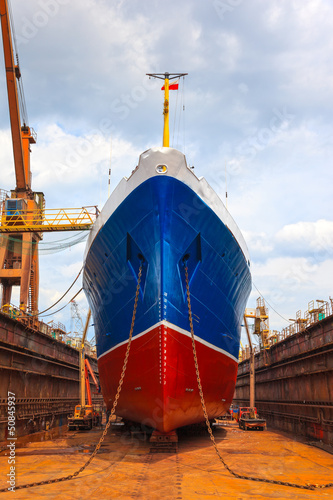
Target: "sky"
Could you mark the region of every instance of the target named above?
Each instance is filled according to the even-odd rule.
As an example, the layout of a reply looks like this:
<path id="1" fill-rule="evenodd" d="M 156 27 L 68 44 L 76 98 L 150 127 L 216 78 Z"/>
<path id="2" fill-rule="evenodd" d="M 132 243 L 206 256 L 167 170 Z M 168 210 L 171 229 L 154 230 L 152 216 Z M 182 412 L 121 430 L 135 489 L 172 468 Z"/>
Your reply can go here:
<path id="1" fill-rule="evenodd" d="M 310 300 L 328 300 L 332 292 L 333 261 L 332 178 L 332 101 L 333 3 L 328 0 L 171 0 L 167 2 L 127 0 L 11 0 L 17 46 L 30 125 L 39 135 L 31 154 L 32 189 L 44 192 L 48 209 L 97 205 L 102 208 L 108 196 L 108 171 L 111 165 L 111 189 L 137 165 L 139 154 L 150 147 L 161 145 L 163 94 L 157 81 L 148 79 L 146 73 L 169 71 L 188 73 L 178 92 L 172 92 L 170 99 L 171 146 L 183 151 L 198 176 L 204 176 L 224 202 L 227 189 L 227 207 L 245 237 L 251 258 L 253 288 L 247 306 L 254 309 L 260 291 L 269 308 L 271 330 L 282 330 L 299 309 L 305 311 Z M 40 246 L 40 311 L 55 303 L 71 284 L 82 266 L 86 235 L 81 233 L 45 234 Z M 0 189 L 11 190 L 15 182 L 3 57 L 0 53 Z M 43 320 L 57 320 L 73 330 L 70 306 Z M 77 299 L 83 321 L 88 309 L 85 298 L 82 292 Z M 81 288 L 80 278 L 72 290 L 73 294 Z M 62 307 L 71 298 L 68 294 L 58 307 Z"/>

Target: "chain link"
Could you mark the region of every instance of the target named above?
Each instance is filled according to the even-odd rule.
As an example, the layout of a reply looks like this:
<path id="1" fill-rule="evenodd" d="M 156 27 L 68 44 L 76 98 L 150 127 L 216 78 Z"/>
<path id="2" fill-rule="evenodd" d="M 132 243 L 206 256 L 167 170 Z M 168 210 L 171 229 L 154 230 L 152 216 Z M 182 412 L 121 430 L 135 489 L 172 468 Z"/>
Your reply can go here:
<path id="1" fill-rule="evenodd" d="M 78 470 L 72 474 L 59 478 L 21 485 L 15 486 L 15 490 L 27 488 L 70 480 L 77 477 L 80 473 L 84 471 L 94 458 L 101 446 L 104 440 L 108 430 L 111 424 L 111 420 L 115 412 L 122 386 L 128 361 L 132 338 L 136 315 L 141 280 L 143 263 L 144 261 L 142 258 L 141 261 L 138 275 L 138 279 L 131 324 L 128 342 L 119 384 L 108 421 L 100 439 L 92 454 L 85 464 Z M 4 492 L 8 491 L 8 488 L 2 488 L 0 492 Z"/>
<path id="2" fill-rule="evenodd" d="M 311 484 L 303 485 L 281 481 L 238 474 L 231 469 L 224 460 L 217 446 L 209 420 L 205 403 L 200 376 L 199 371 L 195 342 L 191 305 L 189 286 L 188 269 L 185 260 L 184 265 L 186 282 L 187 300 L 193 352 L 197 380 L 201 403 L 208 431 L 215 450 L 221 462 L 227 471 L 235 478 L 280 485 L 309 490 L 322 489 L 333 487 L 333 483 L 329 483 L 325 485 Z M 136 314 L 142 273 L 143 261 L 141 261 L 138 277 L 135 300 L 130 331 L 123 367 L 118 387 L 111 412 L 108 421 L 101 437 L 94 451 L 86 463 L 78 470 L 72 474 L 59 478 L 22 485 L 15 487 L 15 490 L 60 482 L 73 479 L 86 469 L 96 455 L 102 444 L 109 428 L 111 424 L 111 420 L 115 412 L 123 383 L 129 356 Z M 9 491 L 5 487 L 0 492 Z"/>
<path id="3" fill-rule="evenodd" d="M 186 261 L 184 258 L 184 264 L 186 284 L 187 299 L 189 319 L 191 334 L 193 353 L 196 373 L 197 381 L 201 403 L 208 431 L 216 453 L 226 470 L 233 476 L 238 479 L 242 479 L 279 485 L 287 486 L 295 488 L 310 490 L 321 489 L 333 487 L 333 483 L 329 483 L 324 485 L 312 484 L 301 485 L 299 484 L 270 479 L 253 477 L 253 476 L 242 475 L 235 472 L 229 467 L 223 458 L 217 446 L 208 417 L 199 371 L 195 342 L 190 296 L 188 272 Z"/>

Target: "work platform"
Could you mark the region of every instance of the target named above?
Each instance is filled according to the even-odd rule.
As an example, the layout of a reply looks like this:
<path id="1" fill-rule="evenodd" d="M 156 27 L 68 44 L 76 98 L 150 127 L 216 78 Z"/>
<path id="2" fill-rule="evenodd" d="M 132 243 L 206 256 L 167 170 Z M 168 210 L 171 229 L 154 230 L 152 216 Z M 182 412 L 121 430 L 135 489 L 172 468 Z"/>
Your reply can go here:
<path id="1" fill-rule="evenodd" d="M 333 323 L 332 304 L 325 314 L 317 314 L 308 327 L 303 327 L 290 332 L 268 348 L 256 353 L 254 357 L 255 375 L 255 405 L 260 415 L 264 417 L 270 425 L 293 434 L 300 434 L 308 438 L 320 440 L 333 447 Z M 234 403 L 240 406 L 249 406 L 250 366 L 249 359 L 245 359 L 239 364 Z"/>
<path id="2" fill-rule="evenodd" d="M 74 480 L 19 490 L 13 494 L 13 498 L 20 500 L 32 498 L 72 500 L 86 498 L 91 500 L 104 498 L 125 499 L 140 498 L 144 499 L 183 500 L 222 498 L 235 499 L 305 499 L 332 498 L 333 489 L 311 491 L 233 478 L 219 461 L 207 434 L 179 436 L 178 453 L 150 453 L 150 445 L 141 433 L 130 434 L 118 426 L 112 426 L 100 450 L 89 466 Z M 325 484 L 332 481 L 333 471 L 333 455 L 277 432 L 270 431 L 260 432 L 240 430 L 236 422 L 227 422 L 213 429 L 218 448 L 228 466 L 238 473 L 302 484 L 310 483 Z M 93 430 L 88 432 L 64 434 L 42 442 L 32 442 L 16 448 L 17 485 L 62 477 L 75 472 L 86 462 L 101 434 L 102 430 Z M 0 454 L 0 488 L 4 487 L 8 467 L 7 458 L 2 450 Z"/>

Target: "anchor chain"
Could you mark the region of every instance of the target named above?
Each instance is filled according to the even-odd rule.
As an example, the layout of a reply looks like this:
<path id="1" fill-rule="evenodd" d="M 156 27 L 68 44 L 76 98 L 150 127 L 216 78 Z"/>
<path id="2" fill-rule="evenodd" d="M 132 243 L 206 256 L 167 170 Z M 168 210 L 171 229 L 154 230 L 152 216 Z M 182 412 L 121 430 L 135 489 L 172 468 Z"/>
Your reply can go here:
<path id="1" fill-rule="evenodd" d="M 119 382 L 118 387 L 109 418 L 101 437 L 92 454 L 85 464 L 78 470 L 72 474 L 59 478 L 15 486 L 15 490 L 22 489 L 49 484 L 61 482 L 73 479 L 75 478 L 86 469 L 96 455 L 102 444 L 109 428 L 111 424 L 111 420 L 115 412 L 122 386 L 128 361 L 132 338 L 136 315 L 142 272 L 144 260 L 142 257 L 138 275 L 138 279 L 131 324 L 128 342 L 120 379 Z M 4 492 L 8 491 L 8 488 L 2 488 L 0 492 Z"/>
<path id="2" fill-rule="evenodd" d="M 187 301 L 192 343 L 193 352 L 197 381 L 201 403 L 208 431 L 216 453 L 226 470 L 233 476 L 238 479 L 243 479 L 257 482 L 261 482 L 292 487 L 295 488 L 310 490 L 323 489 L 333 487 L 333 483 L 329 483 L 324 485 L 312 484 L 308 484 L 304 485 L 271 479 L 261 478 L 246 475 L 242 475 L 235 472 L 229 467 L 223 458 L 217 446 L 209 420 L 204 397 L 200 376 L 196 349 L 192 316 L 191 302 L 190 298 L 189 281 L 187 263 L 187 259 L 183 260 L 184 265 L 186 285 Z"/>

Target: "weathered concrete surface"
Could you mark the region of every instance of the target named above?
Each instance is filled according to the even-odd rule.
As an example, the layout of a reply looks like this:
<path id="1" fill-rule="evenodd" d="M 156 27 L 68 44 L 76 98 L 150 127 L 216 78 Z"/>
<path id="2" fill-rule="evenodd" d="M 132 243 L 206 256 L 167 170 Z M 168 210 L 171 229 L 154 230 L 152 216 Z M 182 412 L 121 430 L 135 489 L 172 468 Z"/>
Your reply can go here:
<path id="1" fill-rule="evenodd" d="M 278 428 L 320 440 L 333 446 L 333 316 L 329 316 L 301 332 L 291 336 L 267 349 L 255 355 L 255 399 L 258 412 L 267 419 L 270 424 Z M 245 406 L 249 406 L 249 360 L 244 360 L 239 366 L 234 403 Z"/>
<path id="2" fill-rule="evenodd" d="M 113 427 L 102 446 L 102 450 L 83 473 L 74 480 L 17 491 L 11 494 L 11 498 L 19 500 L 34 498 L 69 500 L 87 498 L 91 500 L 111 498 L 125 500 L 134 498 L 176 500 L 208 500 L 214 497 L 243 500 L 284 499 L 315 500 L 332 498 L 333 489 L 309 491 L 233 478 L 220 463 L 207 435 L 199 436 L 180 436 L 178 454 L 149 454 L 149 443 L 142 440 L 140 434 L 133 437 Z M 324 484 L 333 481 L 333 455 L 292 439 L 281 433 L 269 431 L 261 432 L 240 430 L 236 424 L 230 423 L 214 431 L 219 450 L 230 467 L 238 473 L 304 484 L 309 483 Z M 96 443 L 102 431 L 66 434 L 52 441 L 27 444 L 26 448 L 17 448 L 17 484 L 21 484 L 64 476 L 74 472 L 82 466 L 88 458 L 92 443 Z M 0 455 L 0 487 L 4 487 L 4 479 L 9 467 L 3 451 Z M 1 499 L 6 494 L 0 494 Z"/>

